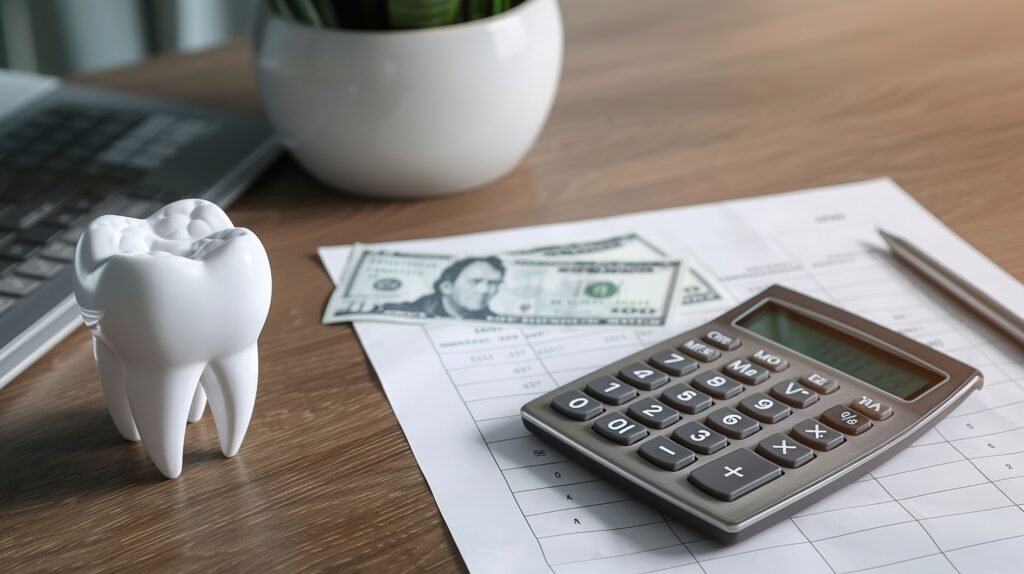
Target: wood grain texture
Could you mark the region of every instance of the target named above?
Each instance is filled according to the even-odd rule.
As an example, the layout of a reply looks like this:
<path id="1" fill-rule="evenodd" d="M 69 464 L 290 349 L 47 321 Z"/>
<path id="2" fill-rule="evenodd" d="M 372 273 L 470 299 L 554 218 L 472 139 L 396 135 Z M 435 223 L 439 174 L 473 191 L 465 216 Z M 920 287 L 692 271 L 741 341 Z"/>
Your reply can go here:
<path id="1" fill-rule="evenodd" d="M 186 570 L 452 571 L 465 569 L 377 381 L 348 326 L 321 326 L 318 321 L 331 286 L 314 256 L 317 245 L 404 239 L 592 217 L 762 194 L 890 175 L 943 221 L 1018 278 L 1024 277 L 1024 161 L 1024 34 L 1024 4 L 1014 0 L 859 0 L 796 0 L 708 2 L 693 0 L 563 0 L 568 45 L 562 86 L 547 128 L 526 161 L 514 173 L 485 189 L 455 197 L 403 202 L 374 201 L 336 193 L 312 180 L 288 157 L 277 163 L 230 212 L 234 221 L 259 233 L 268 249 L 275 279 L 275 297 L 262 339 L 260 393 L 248 435 L 239 456 L 227 461 L 219 453 L 211 416 L 189 427 L 182 478 L 164 481 L 139 446 L 122 441 L 105 411 L 86 334 L 81 328 L 0 393 L 0 571 Z M 248 46 L 240 43 L 210 53 L 160 58 L 143 66 L 79 79 L 85 83 L 245 110 L 259 109 Z"/>

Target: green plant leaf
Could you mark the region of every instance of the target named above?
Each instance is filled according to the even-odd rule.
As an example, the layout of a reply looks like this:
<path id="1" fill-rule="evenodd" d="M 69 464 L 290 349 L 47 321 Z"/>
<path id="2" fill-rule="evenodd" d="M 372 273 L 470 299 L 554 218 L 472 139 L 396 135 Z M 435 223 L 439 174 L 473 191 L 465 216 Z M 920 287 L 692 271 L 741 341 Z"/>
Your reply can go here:
<path id="1" fill-rule="evenodd" d="M 460 13 L 460 0 L 387 0 L 387 11 L 391 27 L 396 29 L 411 28 L 422 28 L 449 25 L 458 21 Z"/>

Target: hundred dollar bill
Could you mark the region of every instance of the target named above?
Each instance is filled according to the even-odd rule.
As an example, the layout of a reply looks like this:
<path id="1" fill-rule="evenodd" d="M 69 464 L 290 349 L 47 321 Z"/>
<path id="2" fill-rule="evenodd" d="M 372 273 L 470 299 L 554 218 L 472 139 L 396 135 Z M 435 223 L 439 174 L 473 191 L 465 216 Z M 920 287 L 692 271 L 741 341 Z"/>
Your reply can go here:
<path id="1" fill-rule="evenodd" d="M 603 325 L 665 326 L 679 301 L 677 288 L 683 272 L 681 261 L 667 259 L 613 260 L 569 258 L 561 254 L 574 251 L 564 246 L 557 248 L 542 248 L 530 254 L 465 255 L 409 252 L 356 245 L 336 289 L 328 303 L 323 319 L 324 324 L 355 321 L 430 322 L 478 322 L 501 324 L 580 326 Z"/>

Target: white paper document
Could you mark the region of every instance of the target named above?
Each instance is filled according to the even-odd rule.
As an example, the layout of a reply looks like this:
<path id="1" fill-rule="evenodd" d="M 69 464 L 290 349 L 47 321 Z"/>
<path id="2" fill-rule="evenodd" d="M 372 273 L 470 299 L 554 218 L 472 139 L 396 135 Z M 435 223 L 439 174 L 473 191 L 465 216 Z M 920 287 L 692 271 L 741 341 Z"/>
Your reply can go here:
<path id="1" fill-rule="evenodd" d="M 524 430 L 519 415 L 520 406 L 543 393 L 672 335 L 673 330 L 576 330 L 453 325 L 409 325 L 358 322 L 355 327 L 465 562 L 473 572 L 637 573 L 646 572 L 726 573 L 811 572 L 1024 572 L 1024 366 L 1024 357 L 1013 345 L 890 259 L 875 231 L 878 226 L 911 240 L 1012 310 L 1024 313 L 1024 291 L 1019 283 L 956 236 L 888 179 L 815 190 L 585 221 L 390 244 L 439 251 L 501 252 L 537 245 L 636 232 L 670 254 L 684 253 L 698 259 L 740 302 L 776 282 L 850 310 L 950 354 L 984 371 L 985 387 L 905 451 L 855 483 L 748 540 L 729 546 L 720 545 L 599 479 Z M 321 248 L 321 258 L 332 279 L 338 280 L 348 248 Z M 700 325 L 726 309 L 707 309 L 676 318 L 676 331 Z"/>

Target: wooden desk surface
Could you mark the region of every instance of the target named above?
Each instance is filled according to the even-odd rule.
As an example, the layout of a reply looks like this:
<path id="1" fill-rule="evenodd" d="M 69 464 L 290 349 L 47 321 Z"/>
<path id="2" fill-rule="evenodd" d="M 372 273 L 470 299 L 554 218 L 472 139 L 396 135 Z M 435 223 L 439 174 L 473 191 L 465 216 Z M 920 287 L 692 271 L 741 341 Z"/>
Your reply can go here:
<path id="1" fill-rule="evenodd" d="M 260 392 L 245 444 L 236 459 L 221 458 L 211 415 L 188 429 L 183 476 L 165 481 L 139 446 L 122 441 L 105 411 L 85 330 L 80 328 L 0 393 L 0 570 L 178 570 L 202 567 L 241 570 L 454 570 L 465 569 L 412 455 L 350 328 L 318 324 L 331 285 L 314 256 L 318 245 L 403 239 L 575 219 L 770 193 L 890 175 L 947 224 L 1017 277 L 1024 277 L 1024 160 L 1024 34 L 1024 4 L 1013 0 L 866 0 L 854 3 L 801 0 L 710 2 L 672 0 L 563 0 L 567 45 L 563 82 L 549 124 L 530 156 L 513 174 L 485 189 L 456 197 L 410 202 L 372 201 L 338 194 L 313 181 L 289 158 L 282 159 L 229 211 L 234 221 L 259 233 L 268 249 L 275 279 L 275 297 L 263 336 Z M 86 83 L 245 110 L 258 109 L 248 47 L 239 43 L 207 54 L 167 57 L 136 68 L 81 79 Z"/>

